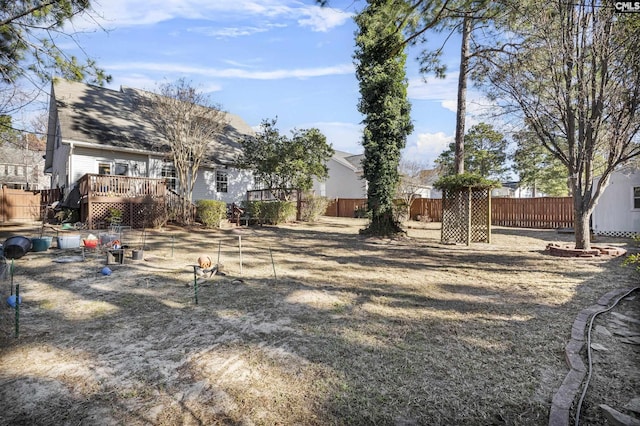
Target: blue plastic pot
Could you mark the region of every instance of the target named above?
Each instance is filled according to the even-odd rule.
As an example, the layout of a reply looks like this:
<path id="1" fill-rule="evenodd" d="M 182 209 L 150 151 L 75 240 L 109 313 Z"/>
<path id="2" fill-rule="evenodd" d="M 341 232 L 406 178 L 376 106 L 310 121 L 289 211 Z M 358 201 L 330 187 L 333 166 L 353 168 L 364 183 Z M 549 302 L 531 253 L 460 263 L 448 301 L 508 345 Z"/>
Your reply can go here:
<path id="1" fill-rule="evenodd" d="M 39 252 L 48 250 L 51 246 L 52 241 L 52 237 L 39 237 L 37 238 L 32 238 L 31 240 L 32 246 L 31 250 L 35 252 Z"/>

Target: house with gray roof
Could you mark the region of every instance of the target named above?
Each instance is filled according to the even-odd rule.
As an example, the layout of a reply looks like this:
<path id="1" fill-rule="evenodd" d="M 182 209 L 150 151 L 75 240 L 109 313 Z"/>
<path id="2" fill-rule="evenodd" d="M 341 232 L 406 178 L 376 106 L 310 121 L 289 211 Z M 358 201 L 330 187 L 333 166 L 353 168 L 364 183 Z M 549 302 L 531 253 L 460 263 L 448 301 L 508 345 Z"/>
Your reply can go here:
<path id="1" fill-rule="evenodd" d="M 51 188 L 62 187 L 68 192 L 85 175 L 120 176 L 134 178 L 164 178 L 171 189 L 180 184 L 176 180 L 176 173 L 170 158 L 170 148 L 168 143 L 147 118 L 140 107 L 140 97 L 144 92 L 137 89 L 123 87 L 118 90 L 58 79 L 52 84 L 49 113 L 48 134 L 45 159 L 45 173 L 51 174 Z M 203 160 L 197 175 L 193 193 L 193 201 L 204 199 L 222 200 L 228 203 L 241 201 L 253 186 L 253 178 L 250 172 L 234 168 L 233 163 L 241 151 L 239 142 L 243 137 L 255 134 L 250 126 L 236 115 L 226 113 L 226 128 L 222 134 L 209 142 L 208 154 Z"/>
<path id="2" fill-rule="evenodd" d="M 333 156 L 327 163 L 329 175 L 325 181 L 314 181 L 313 191 L 317 195 L 329 198 L 354 198 L 359 199 L 367 197 L 367 183 L 363 176 L 362 162 L 364 158 L 364 154 L 353 154 L 336 150 Z"/>

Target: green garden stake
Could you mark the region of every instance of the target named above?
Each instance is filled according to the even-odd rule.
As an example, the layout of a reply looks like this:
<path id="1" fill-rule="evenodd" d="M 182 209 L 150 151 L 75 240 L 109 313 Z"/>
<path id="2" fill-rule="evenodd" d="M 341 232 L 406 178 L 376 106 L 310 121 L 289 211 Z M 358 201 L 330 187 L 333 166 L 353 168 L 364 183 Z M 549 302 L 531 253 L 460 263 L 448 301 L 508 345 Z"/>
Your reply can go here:
<path id="1" fill-rule="evenodd" d="M 19 284 L 16 285 L 16 286 L 15 317 L 15 337 L 18 338 L 19 336 L 19 309 L 20 305 L 19 292 Z"/>
<path id="2" fill-rule="evenodd" d="M 194 295 L 195 303 L 197 306 L 198 302 L 198 291 L 197 272 L 197 265 L 193 265 L 194 271 Z"/>

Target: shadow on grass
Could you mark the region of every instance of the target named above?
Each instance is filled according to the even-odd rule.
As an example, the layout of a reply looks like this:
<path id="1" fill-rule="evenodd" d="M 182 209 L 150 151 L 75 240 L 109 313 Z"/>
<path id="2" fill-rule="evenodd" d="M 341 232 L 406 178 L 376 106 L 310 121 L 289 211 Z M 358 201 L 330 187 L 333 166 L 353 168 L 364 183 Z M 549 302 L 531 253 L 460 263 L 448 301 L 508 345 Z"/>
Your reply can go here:
<path id="1" fill-rule="evenodd" d="M 112 277 L 99 277 L 97 268 L 68 265 L 35 265 L 28 256 L 18 262 L 18 279 L 64 295 L 60 300 L 25 301 L 25 332 L 18 340 L 6 335 L 0 339 L 0 360 L 12 359 L 20 351 L 27 354 L 35 348 L 55 348 L 68 356 L 54 361 L 88 371 L 97 388 L 84 394 L 78 379 L 23 365 L 24 374 L 4 369 L 0 375 L 0 405 L 7 407 L 2 422 L 17 424 L 24 420 L 37 424 L 61 418 L 90 421 L 96 413 L 107 413 L 121 423 L 155 423 L 166 417 L 202 423 L 242 424 L 249 422 L 304 424 L 544 424 L 553 391 L 565 375 L 562 350 L 576 313 L 599 295 L 629 279 L 617 260 L 598 263 L 596 267 L 546 257 L 536 252 L 506 252 L 477 251 L 416 243 L 376 244 L 354 234 L 303 227 L 283 229 L 264 227 L 242 238 L 248 254 L 262 254 L 272 246 L 287 271 L 276 283 L 272 278 L 248 277 L 235 285 L 230 277 L 213 279 L 208 287 L 201 287 L 198 306 L 194 304 L 189 274 L 154 271 L 134 272 L 126 267 L 115 269 Z M 179 241 L 151 236 L 149 244 L 155 249 L 192 253 L 206 245 L 215 248 L 217 239 L 232 247 L 233 231 L 181 232 Z M 579 283 L 568 287 L 572 295 L 554 302 L 535 296 L 539 283 L 514 278 L 514 274 L 524 274 L 562 285 L 563 280 Z M 72 307 L 91 302 L 107 303 L 116 309 L 91 317 L 74 317 Z M 41 389 L 36 409 L 27 414 L 19 407 Z M 164 407 L 155 419 L 150 413 L 160 399 Z M 304 279 L 296 275 L 298 268 L 309 273 Z M 380 276 L 362 275 L 373 268 Z M 71 392 L 45 392 L 59 387 Z M 518 285 L 501 285 L 511 279 Z"/>

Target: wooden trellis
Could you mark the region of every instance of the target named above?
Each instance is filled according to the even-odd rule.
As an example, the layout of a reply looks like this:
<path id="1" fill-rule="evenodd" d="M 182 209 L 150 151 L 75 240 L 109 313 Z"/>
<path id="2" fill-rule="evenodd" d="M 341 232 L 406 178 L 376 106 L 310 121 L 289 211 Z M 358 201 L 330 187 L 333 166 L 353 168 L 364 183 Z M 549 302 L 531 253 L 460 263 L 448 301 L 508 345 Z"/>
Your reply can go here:
<path id="1" fill-rule="evenodd" d="M 441 243 L 463 243 L 469 245 L 473 242 L 491 242 L 491 189 L 482 187 L 478 188 L 445 189 L 443 193 Z"/>

